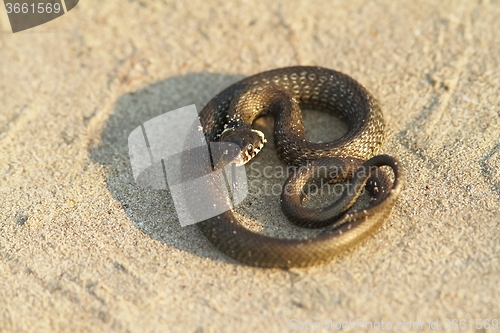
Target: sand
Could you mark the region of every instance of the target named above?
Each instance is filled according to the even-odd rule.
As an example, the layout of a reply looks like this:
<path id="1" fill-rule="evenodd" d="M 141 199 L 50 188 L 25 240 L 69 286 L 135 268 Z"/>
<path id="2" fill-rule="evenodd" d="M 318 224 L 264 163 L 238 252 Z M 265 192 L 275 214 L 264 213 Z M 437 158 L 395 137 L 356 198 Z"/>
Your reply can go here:
<path id="1" fill-rule="evenodd" d="M 466 331 L 473 331 L 486 320 L 500 319 L 500 262 L 500 107 L 500 5 L 498 1 L 317 1 L 313 3 L 294 1 L 195 1 L 101 1 L 85 0 L 64 16 L 32 29 L 12 34 L 5 11 L 0 15 L 0 332 L 179 332 L 290 331 L 315 321 L 335 332 L 340 322 L 349 331 L 366 331 L 366 321 L 376 325 L 405 325 L 413 331 L 429 331 L 431 321 L 442 331 L 448 320 L 464 320 Z M 143 189 L 134 183 L 126 139 L 133 129 L 155 116 L 193 103 L 200 109 L 215 93 L 241 78 L 264 70 L 291 65 L 316 65 L 340 70 L 358 80 L 379 99 L 388 125 L 388 137 L 382 152 L 398 157 L 407 171 L 407 185 L 383 228 L 364 243 L 327 264 L 311 268 L 283 270 L 247 267 L 229 258 L 213 247 L 194 226 L 180 227 L 169 192 Z M 242 214 L 262 222 L 254 227 L 268 233 L 300 235 L 301 231 L 288 226 L 280 211 L 277 196 L 254 198 L 255 205 L 242 207 Z M 329 136 L 331 126 L 317 126 L 332 120 L 313 114 L 306 123 L 308 134 L 318 140 Z M 273 161 L 271 144 L 259 161 Z"/>

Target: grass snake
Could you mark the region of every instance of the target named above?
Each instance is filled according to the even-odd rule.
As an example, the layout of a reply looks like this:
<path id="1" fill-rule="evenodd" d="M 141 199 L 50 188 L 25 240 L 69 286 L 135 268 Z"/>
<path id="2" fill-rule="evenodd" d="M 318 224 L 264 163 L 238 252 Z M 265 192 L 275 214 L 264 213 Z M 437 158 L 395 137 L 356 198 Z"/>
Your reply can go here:
<path id="1" fill-rule="evenodd" d="M 251 127 L 254 120 L 264 114 L 271 114 L 274 119 L 274 135 L 277 154 L 286 164 L 299 167 L 299 172 L 286 180 L 280 200 L 283 212 L 292 223 L 309 228 L 325 228 L 320 234 L 312 238 L 296 239 L 275 238 L 253 232 L 241 225 L 232 210 L 198 223 L 199 228 L 218 249 L 245 264 L 262 267 L 304 267 L 327 262 L 343 251 L 359 243 L 378 229 L 391 212 L 404 183 L 404 173 L 397 159 L 386 155 L 377 155 L 385 136 L 385 126 L 381 110 L 377 102 L 367 90 L 352 78 L 335 70 L 318 67 L 296 66 L 267 71 L 246 78 L 228 87 L 214 97 L 198 114 L 207 142 L 231 142 L 241 147 L 237 163 L 244 164 L 258 153 L 266 141 L 262 133 Z M 348 126 L 348 133 L 332 142 L 320 143 L 307 141 L 305 137 L 301 109 L 313 109 L 335 114 L 345 118 Z M 303 192 L 306 184 L 323 181 L 347 183 L 345 192 L 330 206 L 318 208 L 308 208 L 301 205 L 307 194 Z M 369 191 L 371 199 L 367 207 L 358 211 L 350 210 L 364 187 Z M 394 175 L 392 182 L 386 172 L 380 170 L 381 166 L 390 166 Z M 317 170 L 331 170 L 342 171 L 332 180 L 329 172 L 322 173 Z"/>

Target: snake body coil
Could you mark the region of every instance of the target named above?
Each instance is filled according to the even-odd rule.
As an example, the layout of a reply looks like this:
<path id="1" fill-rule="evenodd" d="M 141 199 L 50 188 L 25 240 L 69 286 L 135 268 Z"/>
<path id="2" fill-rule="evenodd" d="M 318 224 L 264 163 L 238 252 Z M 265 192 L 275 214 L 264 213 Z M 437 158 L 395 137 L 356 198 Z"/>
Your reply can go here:
<path id="1" fill-rule="evenodd" d="M 304 267 L 328 261 L 344 250 L 357 244 L 378 229 L 389 215 L 402 187 L 404 175 L 396 159 L 385 155 L 376 156 L 385 137 L 383 116 L 376 101 L 365 88 L 347 75 L 326 68 L 297 66 L 268 71 L 244 79 L 230 86 L 214 97 L 200 112 L 200 119 L 207 141 L 229 141 L 241 147 L 240 163 L 245 163 L 258 153 L 265 141 L 261 132 L 251 129 L 252 122 L 259 116 L 268 113 L 273 116 L 275 124 L 275 143 L 278 156 L 289 165 L 304 166 L 298 174 L 289 178 L 284 185 L 291 191 L 284 191 L 281 197 L 283 210 L 292 223 L 307 227 L 327 227 L 320 235 L 307 239 L 286 239 L 274 238 L 252 232 L 241 225 L 231 210 L 197 224 L 201 230 L 214 245 L 228 255 L 246 264 L 263 267 Z M 335 168 L 347 176 L 332 181 L 348 181 L 347 189 L 359 188 L 349 195 L 348 190 L 332 205 L 318 209 L 305 208 L 301 204 L 304 197 L 302 190 L 307 182 L 319 180 L 314 171 L 322 167 Z M 348 122 L 348 133 L 341 138 L 328 143 L 316 143 L 305 140 L 301 108 L 321 110 L 343 116 Z M 368 207 L 361 211 L 347 212 L 365 185 L 373 197 Z M 395 174 L 393 183 L 379 167 L 386 165 L 390 166 Z"/>

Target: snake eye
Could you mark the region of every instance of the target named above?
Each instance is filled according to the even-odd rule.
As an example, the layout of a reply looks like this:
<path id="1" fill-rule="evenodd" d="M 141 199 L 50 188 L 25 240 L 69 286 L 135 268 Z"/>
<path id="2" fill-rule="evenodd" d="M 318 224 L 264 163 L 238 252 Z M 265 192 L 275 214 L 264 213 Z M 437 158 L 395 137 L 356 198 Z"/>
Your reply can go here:
<path id="1" fill-rule="evenodd" d="M 250 155 L 253 151 L 253 146 L 254 145 L 250 144 L 247 146 L 247 150 L 249 154 L 250 152 Z"/>

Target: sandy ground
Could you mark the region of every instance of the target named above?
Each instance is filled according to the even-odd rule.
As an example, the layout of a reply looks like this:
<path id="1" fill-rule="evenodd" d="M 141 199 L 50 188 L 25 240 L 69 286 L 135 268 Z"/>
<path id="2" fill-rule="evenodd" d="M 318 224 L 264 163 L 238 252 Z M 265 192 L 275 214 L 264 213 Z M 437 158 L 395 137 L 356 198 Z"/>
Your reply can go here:
<path id="1" fill-rule="evenodd" d="M 482 331 L 484 320 L 500 319 L 500 226 L 500 19 L 499 1 L 318 1 L 311 3 L 295 1 L 189 1 L 84 1 L 69 13 L 47 24 L 12 35 L 6 14 L 0 12 L 0 332 L 94 332 L 98 331 L 179 332 L 289 331 L 317 320 L 334 331 L 338 322 L 358 322 L 345 331 L 366 331 L 363 322 L 382 323 L 417 325 L 407 331 L 429 331 L 428 322 L 437 322 L 439 332 L 450 319 L 464 320 L 465 331 Z M 312 268 L 284 270 L 251 268 L 233 261 L 211 246 L 195 226 L 180 227 L 169 192 L 143 189 L 134 184 L 126 140 L 133 129 L 155 116 L 193 103 L 201 108 L 214 94 L 242 77 L 269 69 L 292 65 L 317 65 L 339 70 L 357 79 L 380 100 L 388 126 L 388 138 L 382 151 L 399 158 L 407 170 L 408 182 L 385 226 L 366 242 L 328 264 Z M 281 230 L 301 234 L 284 222 L 276 196 L 268 196 L 243 209 L 244 214 L 262 222 L 263 233 Z M 308 117 L 308 135 L 318 140 L 326 137 L 337 121 L 313 114 Z M 273 163 L 272 152 L 263 152 L 260 161 Z"/>

